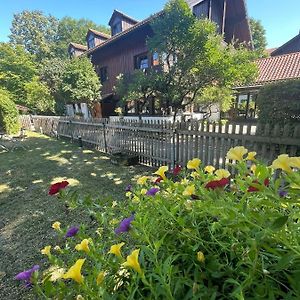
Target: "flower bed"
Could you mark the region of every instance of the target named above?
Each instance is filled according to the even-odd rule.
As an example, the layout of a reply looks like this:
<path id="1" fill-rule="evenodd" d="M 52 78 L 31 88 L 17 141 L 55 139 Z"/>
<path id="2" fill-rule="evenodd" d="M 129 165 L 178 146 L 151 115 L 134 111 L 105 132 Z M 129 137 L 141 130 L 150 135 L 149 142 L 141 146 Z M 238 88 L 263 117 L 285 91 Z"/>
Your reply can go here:
<path id="1" fill-rule="evenodd" d="M 65 183 L 50 187 L 51 194 L 59 195 L 57 201 L 66 201 L 68 208 L 86 209 L 90 212 L 91 224 L 78 224 L 75 219 L 73 224 L 64 224 L 63 220 L 59 220 L 52 225 L 57 234 L 57 244 L 45 247 L 42 252 L 49 259 L 49 268 L 44 270 L 36 266 L 17 275 L 15 279 L 24 280 L 26 285 L 33 285 L 39 298 L 70 299 L 251 299 L 295 299 L 300 297 L 300 239 L 299 235 L 300 157 L 290 157 L 281 154 L 269 168 L 255 158 L 256 154 L 242 147 L 234 147 L 228 152 L 227 157 L 232 160 L 230 167 L 232 174 L 227 170 L 216 170 L 211 166 L 204 167 L 198 158 L 189 161 L 186 168 L 177 167 L 169 172 L 168 167 L 162 167 L 152 176 L 144 176 L 139 178 L 134 186 L 128 185 L 123 202 L 119 202 L 80 196 L 67 188 Z"/>

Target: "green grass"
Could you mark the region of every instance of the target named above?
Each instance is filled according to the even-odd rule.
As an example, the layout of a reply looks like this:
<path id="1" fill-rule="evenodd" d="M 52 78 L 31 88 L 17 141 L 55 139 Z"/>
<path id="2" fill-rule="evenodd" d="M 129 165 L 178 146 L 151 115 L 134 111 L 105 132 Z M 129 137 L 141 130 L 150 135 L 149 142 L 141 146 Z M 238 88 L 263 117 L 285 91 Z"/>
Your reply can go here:
<path id="1" fill-rule="evenodd" d="M 116 200 L 124 199 L 124 189 L 131 181 L 133 177 L 145 173 L 147 169 L 141 166 L 129 167 L 112 165 L 107 156 L 100 152 L 92 150 L 84 150 L 66 141 L 57 141 L 36 133 L 30 133 L 24 144 L 28 150 L 20 148 L 10 152 L 0 152 L 0 299 L 33 299 L 31 292 L 23 288 L 21 284 L 14 280 L 14 276 L 19 272 L 29 268 L 36 264 L 43 264 L 45 260 L 40 253 L 40 249 L 54 241 L 54 230 L 50 227 L 54 221 L 59 221 L 64 225 L 78 225 L 88 217 L 83 211 L 72 211 L 67 214 L 63 203 L 55 197 L 48 196 L 48 189 L 50 184 L 63 179 L 67 179 L 73 187 L 77 188 L 82 194 L 90 194 L 94 197 L 112 198 Z"/>

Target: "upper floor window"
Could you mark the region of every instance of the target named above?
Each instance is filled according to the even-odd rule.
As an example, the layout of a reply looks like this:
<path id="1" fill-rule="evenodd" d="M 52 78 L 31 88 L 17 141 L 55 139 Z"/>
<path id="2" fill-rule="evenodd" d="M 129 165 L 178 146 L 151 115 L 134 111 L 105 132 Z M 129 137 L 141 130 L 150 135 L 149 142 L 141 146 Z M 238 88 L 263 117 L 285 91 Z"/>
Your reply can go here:
<path id="1" fill-rule="evenodd" d="M 154 52 L 152 58 L 152 65 L 154 66 L 158 66 L 159 64 L 159 56 L 157 52 Z"/>
<path id="2" fill-rule="evenodd" d="M 103 83 L 107 81 L 108 79 L 108 68 L 106 67 L 101 67 L 99 71 L 99 75 L 101 83 Z"/>
<path id="3" fill-rule="evenodd" d="M 122 25 L 120 20 L 119 22 L 115 23 L 112 27 L 112 35 L 115 35 L 121 32 L 122 30 Z"/>
<path id="4" fill-rule="evenodd" d="M 135 56 L 135 69 L 145 69 L 149 68 L 149 59 L 147 53 L 142 54 L 137 56 Z"/>
<path id="5" fill-rule="evenodd" d="M 89 35 L 88 42 L 88 47 L 89 49 L 95 47 L 95 39 L 93 35 L 91 35 L 93 34 Z"/>
<path id="6" fill-rule="evenodd" d="M 209 14 L 209 0 L 203 0 L 203 1 L 199 3 L 194 6 L 193 7 L 193 12 L 194 16 L 198 17 L 199 18 L 208 18 Z"/>

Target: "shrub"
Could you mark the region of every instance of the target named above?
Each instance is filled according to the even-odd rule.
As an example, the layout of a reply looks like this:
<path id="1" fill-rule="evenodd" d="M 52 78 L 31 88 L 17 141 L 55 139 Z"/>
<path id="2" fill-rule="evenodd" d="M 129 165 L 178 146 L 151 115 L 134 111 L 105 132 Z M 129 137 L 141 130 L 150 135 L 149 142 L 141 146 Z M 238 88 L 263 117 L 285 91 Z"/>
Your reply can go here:
<path id="1" fill-rule="evenodd" d="M 259 111 L 259 120 L 262 122 L 277 124 L 275 123 L 283 123 L 300 121 L 300 80 L 290 80 L 288 81 L 267 85 L 260 90 L 258 95 L 257 102 L 258 107 Z"/>
<path id="2" fill-rule="evenodd" d="M 79 229 L 73 226 L 67 230 L 67 224 L 54 223 L 52 227 L 57 231 L 59 247 L 51 248 L 47 245 L 41 252 L 48 256 L 51 267 L 43 272 L 41 276 L 36 273 L 30 280 L 35 283 L 36 292 L 41 298 L 76 299 L 149 299 L 299 299 L 300 295 L 299 279 L 300 275 L 299 201 L 300 157 L 279 156 L 273 163 L 271 168 L 257 161 L 254 152 L 249 152 L 243 147 L 231 148 L 227 155 L 228 159 L 235 160 L 229 167 L 235 168 L 235 177 L 226 170 L 215 170 L 213 166 L 202 167 L 200 159 L 192 159 L 187 165 L 187 169 L 175 168 L 172 173 L 166 175 L 167 167 L 162 167 L 152 176 L 141 176 L 134 187 L 128 186 L 126 194 L 128 200 L 121 202 L 87 197 L 81 198 L 76 192 L 63 190 L 67 184 L 57 183 L 55 189 L 61 199 L 65 199 L 69 207 L 89 210 L 91 217 L 91 224 L 82 224 Z M 281 175 L 274 177 L 274 173 Z"/>
<path id="3" fill-rule="evenodd" d="M 6 130 L 4 131 L 10 134 L 13 134 L 18 132 L 20 128 L 19 118 L 19 114 L 15 104 L 12 100 L 9 92 L 3 89 L 0 89 L 0 128 Z"/>

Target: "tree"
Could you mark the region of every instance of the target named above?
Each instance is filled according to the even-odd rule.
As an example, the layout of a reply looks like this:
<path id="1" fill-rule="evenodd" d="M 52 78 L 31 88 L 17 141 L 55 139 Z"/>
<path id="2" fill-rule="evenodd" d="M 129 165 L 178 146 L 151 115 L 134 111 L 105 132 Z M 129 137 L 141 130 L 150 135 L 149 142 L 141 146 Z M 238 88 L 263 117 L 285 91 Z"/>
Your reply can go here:
<path id="1" fill-rule="evenodd" d="M 275 83 L 267 85 L 260 89 L 257 99 L 257 103 L 259 114 L 258 113 L 259 121 L 265 123 L 282 124 L 290 122 L 300 122 L 300 80 L 288 80 L 290 81 Z"/>
<path id="2" fill-rule="evenodd" d="M 203 99 L 202 95 L 209 87 L 220 88 L 228 90 L 239 84 L 244 84 L 254 79 L 257 70 L 255 64 L 251 61 L 255 57 L 254 53 L 242 47 L 236 49 L 231 45 L 225 45 L 222 36 L 217 34 L 216 25 L 208 20 L 200 20 L 194 17 L 185 0 L 172 0 L 166 5 L 163 16 L 155 19 L 151 25 L 154 33 L 147 43 L 151 53 L 159 54 L 161 65 L 161 72 L 151 71 L 142 75 L 147 78 L 149 72 L 152 80 L 144 80 L 148 86 L 148 90 L 167 110 L 170 106 L 175 111 L 174 118 L 179 110 L 183 110 L 187 105 L 201 103 Z M 123 95 L 123 99 L 130 98 L 132 93 Z M 132 83 L 131 86 L 136 86 L 141 90 L 138 84 Z M 222 102 L 222 99 L 215 102 Z M 149 86 L 150 82 L 154 85 Z"/>
<path id="3" fill-rule="evenodd" d="M 55 100 L 55 112 L 60 115 L 64 113 L 65 109 L 65 102 L 63 97 L 62 86 L 62 78 L 66 68 L 69 62 L 69 60 L 58 58 L 52 58 L 44 60 L 40 72 L 40 77 L 42 81 L 47 85 L 52 96 Z"/>
<path id="4" fill-rule="evenodd" d="M 105 26 L 96 24 L 92 21 L 87 19 L 81 19 L 77 20 L 70 17 L 64 17 L 59 21 L 56 39 L 52 49 L 55 55 L 55 57 L 66 58 L 68 54 L 67 53 L 67 49 L 70 42 L 74 42 L 85 45 L 86 43 L 85 37 L 89 28 L 103 32 L 108 34 L 110 33 L 109 29 Z"/>
<path id="5" fill-rule="evenodd" d="M 57 33 L 58 21 L 54 16 L 48 15 L 49 16 L 44 15 L 42 11 L 34 10 L 36 11 L 29 11 L 25 10 L 22 12 L 14 15 L 12 23 L 10 39 L 10 43 L 14 45 L 23 45 L 26 50 L 30 53 L 36 55 L 36 59 L 40 61 L 44 58 L 51 56 L 51 49 L 52 45 L 55 41 L 56 33 Z"/>
<path id="6" fill-rule="evenodd" d="M 100 98 L 100 91 L 101 85 L 97 74 L 91 62 L 88 58 L 84 57 L 85 58 L 76 58 L 70 61 L 65 70 L 62 77 L 62 91 L 65 101 L 71 103 L 85 103 L 90 104 Z"/>
<path id="7" fill-rule="evenodd" d="M 54 108 L 55 102 L 46 84 L 42 83 L 39 78 L 40 77 L 34 77 L 32 81 L 28 83 L 25 84 L 25 90 L 27 95 L 26 100 L 26 105 L 32 110 L 37 112 L 40 113 L 50 112 L 54 112 Z"/>
<path id="8" fill-rule="evenodd" d="M 19 45 L 13 46 L 6 43 L 0 43 L 0 87 L 7 89 L 10 93 L 15 103 L 25 104 L 26 100 L 26 93 L 24 89 L 24 85 L 28 82 L 30 82 L 34 76 L 38 74 L 37 66 L 32 55 L 26 52 L 23 47 Z"/>
<path id="9" fill-rule="evenodd" d="M 260 57 L 266 56 L 266 52 L 265 51 L 267 46 L 266 33 L 266 32 L 260 20 L 256 20 L 252 18 L 250 20 L 250 27 L 251 29 L 253 42 L 254 48 L 258 53 Z"/>
<path id="10" fill-rule="evenodd" d="M 0 88 L 0 128 L 5 130 L 8 134 L 13 134 L 18 132 L 20 128 L 19 119 L 19 114 L 15 104 L 12 99 L 11 95 L 7 90 Z"/>

